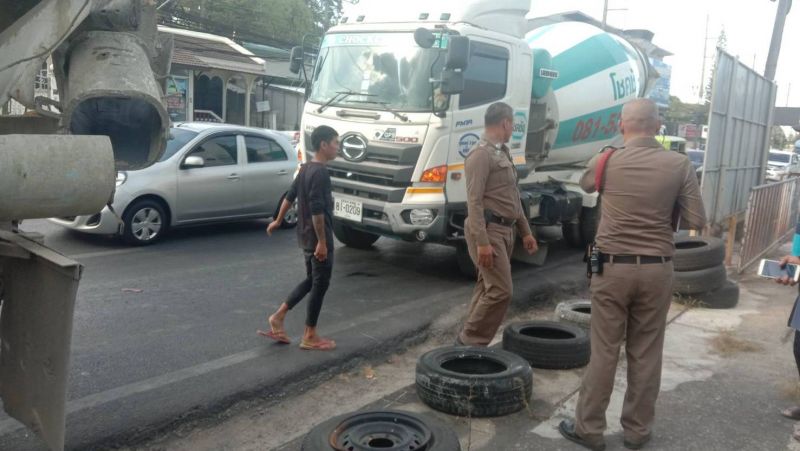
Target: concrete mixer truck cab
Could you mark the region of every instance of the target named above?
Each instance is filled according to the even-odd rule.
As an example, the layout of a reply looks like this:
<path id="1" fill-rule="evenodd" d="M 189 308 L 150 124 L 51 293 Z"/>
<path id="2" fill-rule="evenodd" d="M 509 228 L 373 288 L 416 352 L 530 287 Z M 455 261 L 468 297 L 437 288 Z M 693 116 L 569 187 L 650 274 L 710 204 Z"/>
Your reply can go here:
<path id="1" fill-rule="evenodd" d="M 340 132 L 341 157 L 329 164 L 335 203 L 334 229 L 338 240 L 356 249 L 371 246 L 381 235 L 412 241 L 457 245 L 464 258 L 463 231 L 466 208 L 465 158 L 482 134 L 484 113 L 490 104 L 501 100 L 514 108 L 514 132 L 508 145 L 520 178 L 521 202 L 545 247 L 533 260 L 543 262 L 547 241 L 560 239 L 562 234 L 544 233 L 562 227 L 563 237 L 578 246 L 593 239 L 598 214 L 596 197 L 583 192 L 577 183 L 588 161 L 605 145 L 621 143 L 618 128 L 622 104 L 644 94 L 652 71 L 646 57 L 626 40 L 583 22 L 562 22 L 528 30 L 529 0 L 407 2 L 400 8 L 373 9 L 345 17 L 324 36 L 309 79 L 310 89 L 302 120 L 302 144 L 305 161 L 312 157 L 310 134 L 319 125 L 328 125 Z M 302 49 L 294 49 L 292 61 L 293 71 L 302 69 Z"/>

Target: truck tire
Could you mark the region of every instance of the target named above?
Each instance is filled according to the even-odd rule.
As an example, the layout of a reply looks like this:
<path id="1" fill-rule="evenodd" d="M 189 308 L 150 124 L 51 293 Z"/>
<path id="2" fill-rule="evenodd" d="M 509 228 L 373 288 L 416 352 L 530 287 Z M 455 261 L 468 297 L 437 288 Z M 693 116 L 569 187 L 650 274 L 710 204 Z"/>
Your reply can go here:
<path id="1" fill-rule="evenodd" d="M 584 207 L 582 208 L 580 220 L 580 228 L 581 238 L 583 242 L 583 246 L 586 247 L 594 242 L 598 231 L 601 212 L 600 206 L 600 202 L 599 198 L 597 204 L 594 208 Z"/>
<path id="2" fill-rule="evenodd" d="M 734 282 L 729 280 L 724 283 L 722 287 L 717 290 L 706 293 L 702 293 L 690 296 L 692 301 L 696 301 L 699 307 L 710 309 L 727 309 L 734 308 L 738 303 L 740 292 L 739 286 Z"/>
<path id="3" fill-rule="evenodd" d="M 546 321 L 530 321 L 512 324 L 506 327 L 503 334 L 503 349 L 514 353 L 525 359 L 533 368 L 552 369 L 568 369 L 581 367 L 588 364 L 590 356 L 590 343 L 587 331 L 576 325 Z"/>
<path id="4" fill-rule="evenodd" d="M 498 349 L 459 346 L 441 348 L 425 353 L 419 358 L 416 368 L 416 391 L 419 399 L 432 408 L 453 415 L 472 417 L 490 417 L 501 416 L 516 412 L 526 407 L 532 394 L 532 371 L 530 365 L 522 358 L 514 354 Z"/>
<path id="5" fill-rule="evenodd" d="M 556 307 L 555 312 L 556 319 L 561 322 L 571 323 L 588 330 L 590 326 L 591 312 L 591 300 L 573 300 L 559 303 Z"/>
<path id="6" fill-rule="evenodd" d="M 673 291 L 681 295 L 693 295 L 715 291 L 721 288 L 727 280 L 727 271 L 724 265 L 718 265 L 714 267 L 700 270 L 692 271 L 674 272 Z"/>
<path id="7" fill-rule="evenodd" d="M 720 265 L 724 262 L 725 254 L 725 248 L 724 243 L 721 239 L 710 237 L 695 237 L 684 236 L 675 238 L 675 243 L 676 251 L 673 259 L 675 271 L 681 272 L 698 270 L 711 268 Z"/>
<path id="8" fill-rule="evenodd" d="M 353 228 L 338 221 L 334 221 L 333 226 L 333 230 L 334 234 L 338 240 L 347 246 L 358 249 L 368 249 L 378 240 L 379 235 L 361 231 Z"/>
<path id="9" fill-rule="evenodd" d="M 460 243 L 456 245 L 456 260 L 460 273 L 471 280 L 475 280 L 477 273 L 477 269 L 469 253 L 466 243 Z"/>
<path id="10" fill-rule="evenodd" d="M 325 421 L 315 427 L 307 434 L 302 443 L 300 451 L 333 451 L 347 449 L 353 449 L 352 444 L 360 445 L 359 449 L 399 449 L 406 450 L 423 449 L 433 451 L 460 451 L 461 447 L 456 433 L 449 427 L 429 417 L 414 413 L 388 410 L 390 411 L 378 411 L 356 412 L 335 417 Z"/>

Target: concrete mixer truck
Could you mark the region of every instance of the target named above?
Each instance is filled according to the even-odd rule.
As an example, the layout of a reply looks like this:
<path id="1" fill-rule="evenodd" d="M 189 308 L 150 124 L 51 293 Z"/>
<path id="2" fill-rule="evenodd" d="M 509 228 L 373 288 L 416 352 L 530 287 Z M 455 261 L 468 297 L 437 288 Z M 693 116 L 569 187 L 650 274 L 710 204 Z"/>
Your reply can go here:
<path id="1" fill-rule="evenodd" d="M 485 109 L 493 102 L 504 101 L 514 108 L 514 131 L 509 146 L 518 173 L 522 204 L 543 245 L 531 263 L 544 263 L 548 241 L 564 238 L 578 247 L 593 240 L 598 218 L 597 197 L 583 192 L 577 183 L 587 161 L 604 146 L 621 142 L 618 126 L 622 104 L 644 94 L 657 76 L 645 55 L 627 40 L 584 22 L 559 22 L 533 29 L 528 26 L 529 0 L 404 2 L 401 8 L 378 8 L 346 16 L 324 36 L 309 78 L 310 94 L 302 117 L 302 149 L 305 159 L 311 158 L 310 136 L 315 126 L 330 125 L 340 133 L 341 157 L 329 164 L 335 199 L 335 236 L 348 247 L 369 248 L 381 235 L 413 241 L 456 245 L 459 265 L 466 273 L 475 273 L 462 239 L 466 207 L 465 157 L 480 137 Z M 292 55 L 292 70 L 305 70 L 303 48 L 295 48 Z"/>

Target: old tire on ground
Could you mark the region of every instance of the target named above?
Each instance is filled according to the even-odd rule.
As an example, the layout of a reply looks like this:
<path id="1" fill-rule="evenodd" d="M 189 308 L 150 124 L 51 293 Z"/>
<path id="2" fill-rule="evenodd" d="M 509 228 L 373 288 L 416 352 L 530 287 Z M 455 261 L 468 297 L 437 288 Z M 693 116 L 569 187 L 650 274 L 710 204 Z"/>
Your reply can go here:
<path id="1" fill-rule="evenodd" d="M 477 269 L 468 251 L 466 243 L 460 243 L 456 245 L 456 259 L 459 271 L 463 275 L 473 280 L 475 280 L 477 273 Z"/>
<path id="2" fill-rule="evenodd" d="M 126 209 L 122 216 L 123 226 L 122 239 L 128 244 L 136 246 L 143 246 L 153 244 L 160 240 L 167 231 L 169 225 L 168 216 L 165 208 L 161 202 L 151 199 L 143 199 L 135 202 Z"/>
<path id="3" fill-rule="evenodd" d="M 556 307 L 555 312 L 556 319 L 561 322 L 572 323 L 587 329 L 590 327 L 591 311 L 591 300 L 573 300 L 559 303 Z"/>
<path id="4" fill-rule="evenodd" d="M 739 286 L 734 282 L 729 280 L 724 283 L 722 287 L 717 290 L 710 292 L 697 294 L 687 297 L 683 303 L 694 305 L 696 304 L 698 307 L 712 309 L 725 309 L 734 308 L 738 303 L 740 292 Z"/>
<path id="5" fill-rule="evenodd" d="M 313 428 L 306 436 L 301 446 L 301 451 L 368 450 L 376 449 L 409 450 L 423 449 L 433 451 L 460 451 L 461 447 L 457 436 L 453 430 L 440 422 L 419 414 L 397 411 L 368 411 L 366 412 L 356 412 L 331 418 Z"/>
<path id="6" fill-rule="evenodd" d="M 714 267 L 700 270 L 692 271 L 675 272 L 674 276 L 673 291 L 681 295 L 693 295 L 715 291 L 722 287 L 727 280 L 727 271 L 724 265 L 718 265 Z"/>
<path id="7" fill-rule="evenodd" d="M 600 201 L 599 198 L 597 204 L 594 208 L 584 207 L 582 208 L 580 220 L 580 229 L 584 248 L 585 247 L 594 242 L 598 231 L 601 211 Z"/>
<path id="8" fill-rule="evenodd" d="M 333 226 L 333 230 L 334 234 L 338 240 L 347 246 L 358 249 L 368 249 L 378 240 L 379 235 L 361 231 L 353 228 L 338 221 L 334 221 Z"/>
<path id="9" fill-rule="evenodd" d="M 590 346 L 589 337 L 586 330 L 576 325 L 547 321 L 529 321 L 509 325 L 505 329 L 503 335 L 503 348 L 520 356 L 529 362 L 533 368 L 552 369 L 567 369 L 581 367 L 588 364 L 590 356 Z"/>
<path id="10" fill-rule="evenodd" d="M 725 248 L 724 243 L 721 239 L 710 237 L 691 237 L 686 236 L 675 238 L 675 244 L 676 250 L 674 258 L 674 269 L 679 272 L 692 271 L 711 268 L 720 265 L 724 262 L 725 254 Z"/>
<path id="11" fill-rule="evenodd" d="M 419 358 L 416 368 L 416 391 L 419 399 L 432 408 L 447 413 L 461 416 L 482 417 L 502 416 L 519 411 L 527 406 L 532 394 L 532 370 L 528 363 L 517 355 L 498 349 L 470 347 L 461 346 L 440 348 L 426 353 Z"/>

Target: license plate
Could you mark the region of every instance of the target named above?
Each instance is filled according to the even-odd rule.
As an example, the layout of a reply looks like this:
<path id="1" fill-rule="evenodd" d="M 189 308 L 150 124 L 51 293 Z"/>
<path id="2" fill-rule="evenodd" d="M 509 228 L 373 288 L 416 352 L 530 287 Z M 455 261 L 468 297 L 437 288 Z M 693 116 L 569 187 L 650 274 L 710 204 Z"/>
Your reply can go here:
<path id="1" fill-rule="evenodd" d="M 363 213 L 363 206 L 362 202 L 356 201 L 335 197 L 334 200 L 334 216 L 345 219 L 357 222 L 361 222 Z"/>

